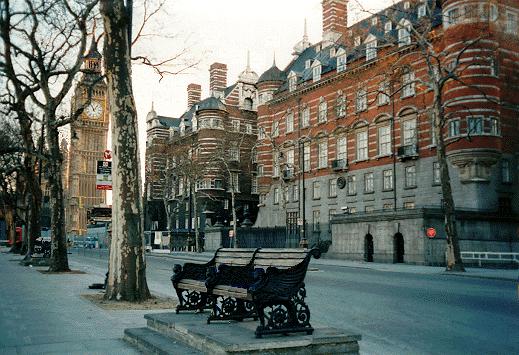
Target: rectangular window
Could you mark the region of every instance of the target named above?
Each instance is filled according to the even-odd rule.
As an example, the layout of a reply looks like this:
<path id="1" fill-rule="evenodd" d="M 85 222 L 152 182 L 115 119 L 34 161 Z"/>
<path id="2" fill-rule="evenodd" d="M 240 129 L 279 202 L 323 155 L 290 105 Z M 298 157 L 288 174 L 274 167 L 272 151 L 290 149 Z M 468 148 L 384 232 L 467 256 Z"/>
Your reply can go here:
<path id="1" fill-rule="evenodd" d="M 312 214 L 313 230 L 315 232 L 321 231 L 320 230 L 320 211 L 318 210 L 314 210 Z"/>
<path id="2" fill-rule="evenodd" d="M 389 94 L 389 83 L 385 81 L 379 84 L 379 90 L 377 98 L 377 102 L 379 106 L 389 104 L 390 98 L 388 94 Z"/>
<path id="3" fill-rule="evenodd" d="M 257 177 L 253 176 L 251 182 L 251 194 L 258 194 L 258 181 Z"/>
<path id="4" fill-rule="evenodd" d="M 318 158 L 319 156 L 318 164 L 318 168 L 326 168 L 328 165 L 328 153 L 327 142 L 323 141 L 319 143 L 318 148 Z"/>
<path id="5" fill-rule="evenodd" d="M 502 183 L 510 183 L 512 182 L 512 178 L 510 162 L 509 160 L 502 160 L 501 165 L 501 171 Z"/>
<path id="6" fill-rule="evenodd" d="M 291 92 L 296 90 L 297 86 L 297 77 L 295 75 L 288 78 L 289 84 L 289 91 Z"/>
<path id="7" fill-rule="evenodd" d="M 229 157 L 231 161 L 239 161 L 240 159 L 240 151 L 238 147 L 231 147 L 229 153 Z"/>
<path id="8" fill-rule="evenodd" d="M 365 174 L 364 175 L 364 193 L 373 193 L 374 191 L 374 174 L 372 173 L 367 173 Z"/>
<path id="9" fill-rule="evenodd" d="M 387 33 L 391 31 L 392 31 L 392 23 L 393 22 L 389 21 L 384 24 L 384 29 L 385 33 Z"/>
<path id="10" fill-rule="evenodd" d="M 417 11 L 418 18 L 420 18 L 426 16 L 427 10 L 427 8 L 425 4 L 422 4 L 418 6 Z"/>
<path id="11" fill-rule="evenodd" d="M 345 116 L 346 114 L 346 100 L 345 96 L 341 94 L 341 95 L 338 96 L 336 100 L 336 114 L 337 118 L 340 118 Z"/>
<path id="12" fill-rule="evenodd" d="M 337 197 L 337 180 L 335 179 L 331 179 L 330 178 L 328 188 L 329 186 L 328 192 L 329 192 L 328 196 L 331 197 Z"/>
<path id="13" fill-rule="evenodd" d="M 439 162 L 433 162 L 433 184 L 435 185 L 439 185 L 441 182 L 441 175 L 440 166 Z"/>
<path id="14" fill-rule="evenodd" d="M 245 123 L 246 133 L 247 134 L 252 134 L 252 125 L 248 123 L 246 125 Z"/>
<path id="15" fill-rule="evenodd" d="M 500 134 L 499 123 L 497 119 L 495 118 L 489 118 L 489 123 L 488 121 L 489 127 L 489 134 L 499 136 Z"/>
<path id="16" fill-rule="evenodd" d="M 393 209 L 393 204 L 391 203 L 384 203 L 383 205 L 383 209 L 385 210 L 389 210 Z"/>
<path id="17" fill-rule="evenodd" d="M 460 135 L 460 120 L 458 119 L 454 119 L 449 121 L 448 128 L 449 137 L 456 137 Z"/>
<path id="18" fill-rule="evenodd" d="M 273 121 L 272 128 L 272 137 L 278 137 L 279 135 L 279 122 L 275 121 L 274 123 Z"/>
<path id="19" fill-rule="evenodd" d="M 366 61 L 368 61 L 376 58 L 377 56 L 377 41 L 375 40 L 376 41 L 372 41 L 366 44 Z"/>
<path id="20" fill-rule="evenodd" d="M 403 86 L 402 90 L 402 98 L 410 97 L 415 95 L 415 76 L 414 72 L 408 72 L 402 75 L 402 81 Z"/>
<path id="21" fill-rule="evenodd" d="M 337 160 L 342 160 L 346 161 L 347 159 L 347 141 L 346 137 L 339 137 L 336 142 L 336 148 Z"/>
<path id="22" fill-rule="evenodd" d="M 265 128 L 261 127 L 259 127 L 258 132 L 258 139 L 265 139 Z"/>
<path id="23" fill-rule="evenodd" d="M 416 121 L 416 119 L 410 119 L 412 120 L 407 120 L 403 122 L 403 145 L 406 146 L 411 145 L 415 145 L 417 142 Z"/>
<path id="24" fill-rule="evenodd" d="M 468 120 L 468 134 L 473 136 L 474 135 L 482 135 L 483 133 L 483 117 L 469 117 Z"/>
<path id="25" fill-rule="evenodd" d="M 308 127 L 310 124 L 310 109 L 309 107 L 305 107 L 303 110 L 302 115 L 302 127 Z"/>
<path id="26" fill-rule="evenodd" d="M 347 55 L 345 54 L 343 54 L 337 57 L 337 72 L 341 72 L 347 69 Z"/>
<path id="27" fill-rule="evenodd" d="M 320 199 L 320 182 L 318 181 L 314 181 L 312 184 L 312 198 L 315 199 Z"/>
<path id="28" fill-rule="evenodd" d="M 305 172 L 309 172 L 311 169 L 311 159 L 310 161 L 311 155 L 311 148 L 309 143 L 305 143 L 303 148 L 304 160 L 303 165 L 304 163 L 304 170 Z"/>
<path id="29" fill-rule="evenodd" d="M 294 128 L 294 117 L 293 113 L 288 113 L 286 117 L 286 133 L 290 133 L 293 132 Z"/>
<path id="30" fill-rule="evenodd" d="M 238 120 L 232 120 L 232 128 L 234 132 L 239 132 L 240 130 L 240 121 Z"/>
<path id="31" fill-rule="evenodd" d="M 518 26 L 518 22 L 517 15 L 513 13 L 509 12 L 506 15 L 506 25 L 505 32 L 517 36 L 519 31 Z"/>
<path id="32" fill-rule="evenodd" d="M 323 123 L 327 121 L 327 102 L 322 99 L 321 100 L 318 110 L 318 121 L 319 123 Z"/>
<path id="33" fill-rule="evenodd" d="M 416 167 L 414 166 L 410 166 L 405 168 L 405 187 L 408 188 L 412 188 L 416 187 Z"/>
<path id="34" fill-rule="evenodd" d="M 273 203 L 275 204 L 279 204 L 279 188 L 277 187 L 275 189 L 274 187 L 274 192 L 273 201 L 274 199 Z"/>
<path id="35" fill-rule="evenodd" d="M 367 110 L 367 93 L 366 89 L 362 89 L 357 92 L 356 103 L 356 111 L 359 112 Z"/>
<path id="36" fill-rule="evenodd" d="M 257 173 L 258 177 L 264 176 L 264 166 L 262 165 L 258 165 L 257 169 Z"/>
<path id="37" fill-rule="evenodd" d="M 447 26 L 454 25 L 458 23 L 460 19 L 460 12 L 459 8 L 454 8 L 447 11 L 447 12 L 444 16 L 444 22 Z"/>
<path id="38" fill-rule="evenodd" d="M 277 152 L 276 151 L 273 155 L 273 177 L 278 177 L 279 175 L 280 166 L 279 165 L 279 156 Z"/>
<path id="39" fill-rule="evenodd" d="M 292 190 L 292 200 L 295 202 L 299 201 L 299 186 L 296 184 L 294 184 Z"/>
<path id="40" fill-rule="evenodd" d="M 315 82 L 320 80 L 321 78 L 321 65 L 316 65 L 318 66 L 313 67 L 312 71 L 313 75 L 313 81 Z"/>
<path id="41" fill-rule="evenodd" d="M 224 209 L 227 210 L 229 209 L 229 201 L 230 200 L 226 199 L 224 201 Z"/>
<path id="42" fill-rule="evenodd" d="M 378 128 L 378 133 L 379 147 L 378 145 L 379 151 L 378 153 L 380 156 L 389 155 L 391 154 L 391 134 L 390 127 L 388 124 L 387 126 L 383 126 Z"/>
<path id="43" fill-rule="evenodd" d="M 287 204 L 289 201 L 289 190 L 288 186 L 285 186 L 283 190 L 284 192 L 284 200 Z"/>
<path id="44" fill-rule="evenodd" d="M 289 149 L 291 150 L 286 151 L 286 163 L 288 167 L 288 168 L 293 170 L 294 166 L 294 149 Z"/>
<path id="45" fill-rule="evenodd" d="M 357 132 L 357 140 L 356 144 L 357 148 L 357 161 L 365 160 L 368 159 L 368 133 L 367 131 Z"/>
<path id="46" fill-rule="evenodd" d="M 409 202 L 404 202 L 403 206 L 405 210 L 406 209 L 415 209 L 415 202 L 411 201 L 407 201 Z"/>
<path id="47" fill-rule="evenodd" d="M 393 171 L 392 169 L 390 170 L 384 170 L 383 173 L 383 190 L 385 191 L 389 191 L 393 189 Z"/>
<path id="48" fill-rule="evenodd" d="M 357 193 L 356 184 L 356 176 L 352 175 L 347 177 L 347 189 L 348 195 L 354 195 Z"/>

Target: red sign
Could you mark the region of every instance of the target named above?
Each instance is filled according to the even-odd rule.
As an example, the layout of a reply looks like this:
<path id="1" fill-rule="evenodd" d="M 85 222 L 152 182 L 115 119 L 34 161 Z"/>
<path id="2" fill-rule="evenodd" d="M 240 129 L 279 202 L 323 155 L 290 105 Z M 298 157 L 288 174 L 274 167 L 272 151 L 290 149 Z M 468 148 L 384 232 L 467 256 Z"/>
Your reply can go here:
<path id="1" fill-rule="evenodd" d="M 427 228 L 426 233 L 427 237 L 432 238 L 434 238 L 436 236 L 436 232 L 435 228 Z"/>
<path id="2" fill-rule="evenodd" d="M 110 160 L 112 156 L 111 155 L 111 151 L 109 150 L 105 150 L 103 154 L 104 155 L 104 159 L 106 160 Z"/>

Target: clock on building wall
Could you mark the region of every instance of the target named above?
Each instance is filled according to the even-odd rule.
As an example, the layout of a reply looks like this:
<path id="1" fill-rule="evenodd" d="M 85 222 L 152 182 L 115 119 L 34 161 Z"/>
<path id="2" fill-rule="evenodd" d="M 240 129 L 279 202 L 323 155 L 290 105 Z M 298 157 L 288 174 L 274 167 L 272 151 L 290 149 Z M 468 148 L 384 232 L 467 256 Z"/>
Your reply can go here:
<path id="1" fill-rule="evenodd" d="M 97 119 L 101 117 L 103 111 L 101 103 L 98 101 L 93 101 L 86 107 L 85 111 L 88 117 L 93 119 Z"/>

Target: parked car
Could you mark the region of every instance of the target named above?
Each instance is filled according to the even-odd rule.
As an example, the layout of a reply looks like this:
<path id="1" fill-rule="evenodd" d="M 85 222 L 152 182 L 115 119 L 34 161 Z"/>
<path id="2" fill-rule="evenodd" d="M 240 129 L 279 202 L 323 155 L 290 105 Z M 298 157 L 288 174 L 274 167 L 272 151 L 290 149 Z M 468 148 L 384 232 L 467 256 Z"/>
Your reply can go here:
<path id="1" fill-rule="evenodd" d="M 86 237 L 84 244 L 84 247 L 87 248 L 96 248 L 98 245 L 98 238 L 94 237 Z"/>

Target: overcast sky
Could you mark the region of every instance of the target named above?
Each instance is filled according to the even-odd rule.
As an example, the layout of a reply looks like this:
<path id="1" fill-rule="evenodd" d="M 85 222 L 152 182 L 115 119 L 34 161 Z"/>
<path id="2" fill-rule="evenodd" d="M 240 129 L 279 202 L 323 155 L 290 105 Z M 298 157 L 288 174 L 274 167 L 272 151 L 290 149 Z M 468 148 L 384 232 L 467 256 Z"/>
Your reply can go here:
<path id="1" fill-rule="evenodd" d="M 181 49 L 187 47 L 190 52 L 183 59 L 189 61 L 200 60 L 200 64 L 186 73 L 167 77 L 159 83 L 159 77 L 151 70 L 141 65 L 133 65 L 133 77 L 134 91 L 139 117 L 139 132 L 141 153 L 144 154 L 146 136 L 145 129 L 145 120 L 153 101 L 155 110 L 160 115 L 178 117 L 187 109 L 187 85 L 192 82 L 202 85 L 202 98 L 208 97 L 209 65 L 215 62 L 225 63 L 228 67 L 228 85 L 234 83 L 241 71 L 245 69 L 247 50 L 250 51 L 251 67 L 259 76 L 271 66 L 274 53 L 278 67 L 284 69 L 290 60 L 293 46 L 302 39 L 305 18 L 307 22 L 310 43 L 320 42 L 322 35 L 322 21 L 321 0 L 169 0 L 164 10 L 155 18 L 155 22 L 149 26 L 150 31 L 156 34 L 175 35 L 171 38 L 146 37 L 135 50 L 134 54 L 141 52 L 160 58 L 166 58 L 179 53 Z M 390 4 L 392 0 L 362 0 L 362 6 L 368 9 L 379 9 Z M 349 17 L 350 24 L 360 14 L 351 10 Z M 181 67 L 184 62 L 176 61 Z"/>

